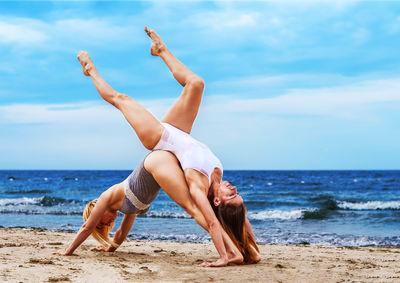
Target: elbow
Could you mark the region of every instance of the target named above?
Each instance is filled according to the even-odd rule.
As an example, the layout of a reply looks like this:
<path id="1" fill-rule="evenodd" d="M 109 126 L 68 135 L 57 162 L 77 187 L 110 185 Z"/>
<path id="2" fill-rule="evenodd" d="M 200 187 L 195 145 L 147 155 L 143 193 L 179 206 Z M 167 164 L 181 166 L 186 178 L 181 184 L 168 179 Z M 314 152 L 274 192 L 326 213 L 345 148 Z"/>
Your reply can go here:
<path id="1" fill-rule="evenodd" d="M 220 225 L 218 220 L 216 219 L 214 220 L 213 220 L 209 222 L 208 221 L 208 225 L 209 231 L 213 231 L 219 227 L 219 225 Z"/>

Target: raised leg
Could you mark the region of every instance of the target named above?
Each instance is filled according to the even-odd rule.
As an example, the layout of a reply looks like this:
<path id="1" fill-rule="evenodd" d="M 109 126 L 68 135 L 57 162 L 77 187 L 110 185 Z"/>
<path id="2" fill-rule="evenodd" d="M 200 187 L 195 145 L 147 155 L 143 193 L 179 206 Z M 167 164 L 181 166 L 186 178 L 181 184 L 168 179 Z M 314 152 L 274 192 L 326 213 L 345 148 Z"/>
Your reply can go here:
<path id="1" fill-rule="evenodd" d="M 204 81 L 198 76 L 191 71 L 171 53 L 158 35 L 152 30 L 146 27 L 145 30 L 152 40 L 151 54 L 154 56 L 158 56 L 162 58 L 172 73 L 174 77 L 184 88 L 179 98 L 170 109 L 162 121 L 170 124 L 177 128 L 178 128 L 185 132 L 190 133 L 200 105 L 204 87 Z"/>
<path id="2" fill-rule="evenodd" d="M 83 72 L 86 76 L 90 76 L 97 90 L 103 99 L 118 108 L 135 131 L 142 144 L 149 150 L 153 149 L 161 137 L 163 129 L 164 128 L 158 120 L 147 110 L 137 102 L 128 96 L 120 93 L 116 91 L 101 78 L 87 52 L 79 51 L 78 58 L 83 68 Z"/>

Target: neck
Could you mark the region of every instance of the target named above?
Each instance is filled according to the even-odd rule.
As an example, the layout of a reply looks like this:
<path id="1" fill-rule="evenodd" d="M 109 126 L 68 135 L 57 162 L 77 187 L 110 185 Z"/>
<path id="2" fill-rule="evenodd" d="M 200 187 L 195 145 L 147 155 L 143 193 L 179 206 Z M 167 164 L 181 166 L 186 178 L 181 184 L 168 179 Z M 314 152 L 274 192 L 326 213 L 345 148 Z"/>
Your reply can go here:
<path id="1" fill-rule="evenodd" d="M 218 186 L 221 182 L 222 177 L 222 173 L 220 169 L 219 168 L 215 168 L 212 174 L 210 180 L 211 178 L 211 188 L 209 191 L 209 195 L 214 196 L 216 195 L 218 188 Z"/>

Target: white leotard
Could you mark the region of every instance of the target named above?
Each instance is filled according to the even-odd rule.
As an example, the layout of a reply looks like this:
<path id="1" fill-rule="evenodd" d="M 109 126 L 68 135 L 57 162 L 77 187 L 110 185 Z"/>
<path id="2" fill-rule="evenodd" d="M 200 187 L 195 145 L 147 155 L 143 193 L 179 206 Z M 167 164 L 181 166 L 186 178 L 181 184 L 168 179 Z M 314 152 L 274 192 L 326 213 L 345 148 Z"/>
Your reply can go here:
<path id="1" fill-rule="evenodd" d="M 215 168 L 223 169 L 222 165 L 218 158 L 214 155 L 208 147 L 202 143 L 198 141 L 188 134 L 173 126 L 167 123 L 162 123 L 164 130 L 159 141 L 153 150 L 164 150 L 172 152 L 176 156 L 180 163 L 183 170 L 190 168 L 199 171 L 207 177 L 209 181 L 209 186 L 211 186 L 211 175 Z"/>

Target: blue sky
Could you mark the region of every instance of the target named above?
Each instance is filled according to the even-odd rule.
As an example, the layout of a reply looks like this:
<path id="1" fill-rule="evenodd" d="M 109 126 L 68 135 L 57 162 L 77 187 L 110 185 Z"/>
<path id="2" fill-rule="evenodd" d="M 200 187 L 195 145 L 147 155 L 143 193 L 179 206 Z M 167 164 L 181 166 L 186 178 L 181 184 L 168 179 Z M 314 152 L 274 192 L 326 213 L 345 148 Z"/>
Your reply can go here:
<path id="1" fill-rule="evenodd" d="M 101 99 L 89 79 L 83 76 L 75 54 L 81 49 L 90 53 L 101 75 L 117 90 L 131 96 L 147 107 L 160 120 L 182 91 L 161 60 L 149 54 L 150 42 L 143 30 L 146 24 L 156 30 L 174 54 L 207 82 L 204 97 L 192 134 L 211 148 L 221 160 L 226 169 L 400 169 L 400 3 L 393 1 L 284 1 L 269 2 L 203 1 L 89 2 L 0 2 L 0 169 L 132 169 L 146 153 L 120 113 Z"/>

